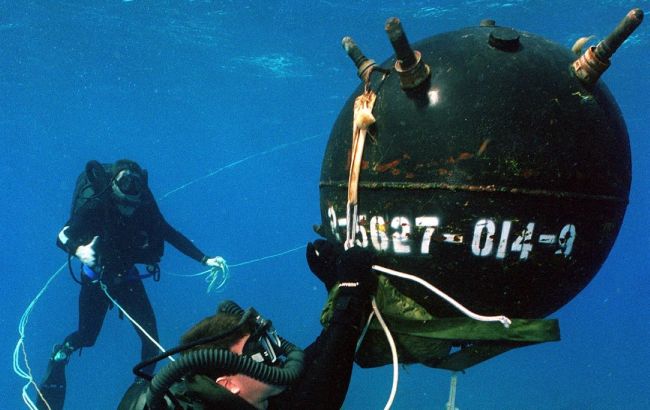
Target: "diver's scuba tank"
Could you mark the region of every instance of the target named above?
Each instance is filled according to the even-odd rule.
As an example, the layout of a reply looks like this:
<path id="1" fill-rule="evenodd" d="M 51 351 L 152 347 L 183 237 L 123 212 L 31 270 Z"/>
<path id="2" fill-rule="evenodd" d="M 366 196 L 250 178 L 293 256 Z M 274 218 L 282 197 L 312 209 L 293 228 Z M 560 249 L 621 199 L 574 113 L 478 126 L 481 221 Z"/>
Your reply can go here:
<path id="1" fill-rule="evenodd" d="M 437 35 L 410 45 L 398 19 L 390 19 L 385 26 L 396 56 L 379 65 L 365 56 L 349 37 L 343 43 L 364 82 L 347 102 L 333 126 L 322 165 L 320 185 L 321 224 L 319 234 L 342 243 L 349 234 L 347 224 L 350 159 L 358 148 L 352 147 L 355 97 L 371 90 L 375 95 L 369 111 L 374 117 L 368 126 L 358 177 L 358 205 L 352 227 L 356 245 L 381 251 L 382 265 L 416 275 L 446 291 L 471 310 L 487 315 L 502 314 L 520 318 L 542 318 L 566 304 L 591 281 L 608 255 L 619 232 L 628 201 L 631 178 L 631 159 L 628 133 L 618 105 L 599 76 L 609 65 L 610 56 L 642 21 L 642 10 L 632 10 L 610 36 L 578 57 L 568 48 L 531 33 L 497 25 L 492 21 L 483 21 L 480 25 Z M 458 312 L 418 285 L 390 277 L 390 282 L 437 317 L 458 316 Z"/>

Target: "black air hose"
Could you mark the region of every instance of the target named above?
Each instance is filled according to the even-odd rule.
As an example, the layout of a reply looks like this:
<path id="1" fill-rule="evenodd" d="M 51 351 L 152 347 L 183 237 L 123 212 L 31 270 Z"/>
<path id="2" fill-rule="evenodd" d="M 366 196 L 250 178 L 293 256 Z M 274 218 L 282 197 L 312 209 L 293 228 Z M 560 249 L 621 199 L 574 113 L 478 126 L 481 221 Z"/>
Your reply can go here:
<path id="1" fill-rule="evenodd" d="M 218 369 L 229 374 L 241 373 L 269 384 L 278 385 L 290 385 L 301 375 L 304 364 L 304 352 L 283 338 L 280 338 L 287 358 L 282 367 L 272 367 L 261 362 L 257 362 L 246 356 L 237 355 L 226 349 L 220 348 L 208 348 L 192 351 L 184 355 L 176 361 L 163 368 L 151 381 L 147 395 L 147 402 L 151 410 L 159 410 L 166 409 L 164 398 L 165 394 L 172 385 L 188 373 L 211 373 Z M 219 311 L 245 316 L 246 312 L 233 302 L 227 301 L 220 304 Z"/>
<path id="2" fill-rule="evenodd" d="M 196 350 L 188 353 L 175 362 L 171 363 L 160 371 L 151 382 L 147 396 L 147 402 L 151 410 L 166 409 L 164 398 L 166 391 L 177 381 L 189 372 L 198 373 L 207 373 L 212 372 L 217 368 L 231 374 L 241 373 L 270 384 L 279 385 L 288 385 L 292 383 L 300 376 L 303 366 L 304 352 L 288 342 L 286 348 L 293 347 L 287 355 L 287 359 L 282 368 L 269 366 L 255 361 L 248 357 L 235 354 L 228 350 L 217 348 Z"/>
<path id="3" fill-rule="evenodd" d="M 245 312 L 241 307 L 234 302 L 229 300 L 228 300 L 221 302 L 218 308 L 218 311 L 221 312 L 229 314 L 235 314 L 233 315 L 243 316 Z"/>

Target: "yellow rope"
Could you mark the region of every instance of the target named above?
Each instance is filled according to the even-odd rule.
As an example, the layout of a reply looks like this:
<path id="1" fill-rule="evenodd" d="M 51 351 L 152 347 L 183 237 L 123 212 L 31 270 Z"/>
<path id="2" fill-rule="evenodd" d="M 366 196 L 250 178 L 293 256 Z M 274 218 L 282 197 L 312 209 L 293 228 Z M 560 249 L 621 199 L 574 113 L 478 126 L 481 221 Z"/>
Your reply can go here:
<path id="1" fill-rule="evenodd" d="M 344 245 L 347 250 L 353 246 L 357 228 L 358 183 L 362 160 L 365 140 L 368 129 L 375 121 L 372 111 L 376 99 L 376 95 L 367 85 L 364 93 L 355 99 L 354 108 L 353 130 L 351 152 L 351 158 L 348 183 L 348 193 L 346 209 L 346 218 L 348 222 L 346 240 Z"/>
<path id="2" fill-rule="evenodd" d="M 363 94 L 357 97 L 354 104 L 354 112 L 351 161 L 348 184 L 348 205 L 352 205 L 357 204 L 358 198 L 358 190 L 357 190 L 361 164 L 366 134 L 369 127 L 376 121 L 372 113 L 373 106 L 376 99 L 376 94 L 371 90 L 366 90 Z"/>

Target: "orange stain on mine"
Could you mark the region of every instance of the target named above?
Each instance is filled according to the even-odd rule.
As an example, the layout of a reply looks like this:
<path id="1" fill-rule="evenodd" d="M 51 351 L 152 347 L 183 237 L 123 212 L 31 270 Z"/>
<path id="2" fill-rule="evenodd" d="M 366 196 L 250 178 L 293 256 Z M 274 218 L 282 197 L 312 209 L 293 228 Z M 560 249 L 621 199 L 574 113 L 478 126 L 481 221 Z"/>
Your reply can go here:
<path id="1" fill-rule="evenodd" d="M 479 148 L 477 155 L 479 156 L 483 154 L 487 148 L 487 147 L 491 140 L 488 138 L 486 139 L 485 139 Z"/>
<path id="2" fill-rule="evenodd" d="M 401 161 L 399 158 L 395 160 L 387 163 L 375 165 L 374 170 L 377 172 L 385 172 L 389 170 L 393 169 L 398 166 Z"/>

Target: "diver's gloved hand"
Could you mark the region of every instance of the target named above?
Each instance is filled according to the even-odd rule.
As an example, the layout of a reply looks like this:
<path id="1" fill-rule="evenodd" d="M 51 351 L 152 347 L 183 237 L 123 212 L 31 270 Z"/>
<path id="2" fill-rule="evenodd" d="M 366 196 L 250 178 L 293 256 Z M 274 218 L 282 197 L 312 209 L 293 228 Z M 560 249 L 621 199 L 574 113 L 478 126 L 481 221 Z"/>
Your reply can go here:
<path id="1" fill-rule="evenodd" d="M 76 249 L 75 254 L 78 259 L 84 264 L 91 268 L 92 268 L 96 265 L 97 259 L 95 247 L 100 236 L 95 236 L 91 242 L 86 245 L 81 245 Z"/>
<path id="2" fill-rule="evenodd" d="M 328 241 L 323 239 L 319 239 L 311 243 L 307 243 L 306 257 L 309 268 L 324 284 L 328 292 L 333 287 L 338 280 L 336 273 L 336 262 L 338 258 L 344 251 L 342 244 Z"/>
<path id="3" fill-rule="evenodd" d="M 351 326 L 359 332 L 371 311 L 371 296 L 375 294 L 377 287 L 377 276 L 372 270 L 372 266 L 375 260 L 375 254 L 368 250 L 358 247 L 353 247 L 344 252 L 336 261 L 336 273 L 339 283 L 339 291 L 334 301 L 332 317 L 330 323 L 346 326 Z"/>
<path id="4" fill-rule="evenodd" d="M 340 292 L 347 295 L 356 296 L 362 298 L 366 298 L 374 294 L 377 288 L 377 276 L 372 270 L 372 265 L 375 263 L 376 255 L 369 250 L 359 247 L 354 247 L 349 249 L 339 256 L 336 262 L 336 269 L 337 279 L 340 283 Z"/>
<path id="5" fill-rule="evenodd" d="M 210 267 L 215 268 L 217 268 L 223 270 L 227 265 L 226 260 L 220 256 L 214 256 L 216 257 L 209 258 L 205 257 L 203 261 L 203 264 Z"/>

